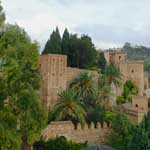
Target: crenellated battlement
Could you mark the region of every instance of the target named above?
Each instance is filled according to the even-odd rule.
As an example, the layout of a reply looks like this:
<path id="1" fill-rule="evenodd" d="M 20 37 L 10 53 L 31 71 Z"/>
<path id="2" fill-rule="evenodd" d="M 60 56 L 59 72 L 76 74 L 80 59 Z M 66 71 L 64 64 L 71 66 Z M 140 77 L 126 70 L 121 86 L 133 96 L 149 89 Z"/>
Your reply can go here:
<path id="1" fill-rule="evenodd" d="M 89 124 L 85 124 L 83 125 L 79 123 L 75 126 L 71 121 L 58 121 L 56 122 L 51 122 L 51 124 L 44 130 L 42 134 L 45 139 L 48 140 L 50 138 L 54 138 L 58 136 L 63 136 L 67 138 L 68 140 L 72 140 L 76 142 L 85 142 L 87 141 L 89 143 L 98 143 L 102 144 L 105 143 L 105 140 L 108 135 L 110 131 L 110 125 L 104 122 L 102 125 L 99 121 L 97 124 L 95 124 L 92 122 Z"/>

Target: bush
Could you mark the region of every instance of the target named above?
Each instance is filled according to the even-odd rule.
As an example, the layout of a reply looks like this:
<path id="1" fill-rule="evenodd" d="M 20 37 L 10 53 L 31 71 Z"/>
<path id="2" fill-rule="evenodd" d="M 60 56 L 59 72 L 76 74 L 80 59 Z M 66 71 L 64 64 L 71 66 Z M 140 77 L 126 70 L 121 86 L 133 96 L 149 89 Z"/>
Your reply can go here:
<path id="1" fill-rule="evenodd" d="M 112 130 L 110 135 L 109 135 L 107 144 L 112 147 L 116 150 L 127 150 L 127 146 L 129 141 L 131 140 L 133 132 L 135 128 L 135 127 L 130 121 L 127 116 L 127 115 L 121 112 L 119 112 L 114 119 L 112 123 Z"/>
<path id="2" fill-rule="evenodd" d="M 43 141 L 39 141 L 35 143 L 34 142 L 33 149 L 34 150 L 88 150 L 88 146 L 85 142 L 85 144 L 78 144 L 71 141 L 67 141 L 65 137 L 56 137 L 58 138 L 50 139 L 49 140 L 45 142 Z"/>
<path id="3" fill-rule="evenodd" d="M 105 120 L 105 113 L 104 109 L 99 106 L 95 106 L 97 107 L 88 110 L 89 112 L 87 119 L 88 118 L 87 122 L 89 123 L 92 122 L 96 123 L 99 122 L 104 122 Z"/>
<path id="4" fill-rule="evenodd" d="M 122 96 L 129 101 L 132 101 L 132 98 L 133 96 L 138 94 L 138 89 L 136 85 L 134 85 L 134 84 L 131 80 L 127 80 L 124 85 L 124 87 L 123 91 Z"/>
<path id="5" fill-rule="evenodd" d="M 105 121 L 108 122 L 112 122 L 114 119 L 116 115 L 115 113 L 110 111 L 106 111 L 105 114 Z"/>
<path id="6" fill-rule="evenodd" d="M 122 104 L 126 103 L 126 99 L 122 96 L 118 96 L 117 99 L 117 104 Z"/>

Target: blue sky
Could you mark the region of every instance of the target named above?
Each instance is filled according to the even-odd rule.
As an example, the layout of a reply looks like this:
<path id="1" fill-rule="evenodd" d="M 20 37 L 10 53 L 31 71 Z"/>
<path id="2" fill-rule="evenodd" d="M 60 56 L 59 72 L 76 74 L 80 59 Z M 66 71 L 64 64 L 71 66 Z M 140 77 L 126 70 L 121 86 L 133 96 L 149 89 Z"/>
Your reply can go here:
<path id="1" fill-rule="evenodd" d="M 49 37 L 52 30 L 57 26 L 59 27 L 61 34 L 66 26 L 71 33 L 87 34 L 92 37 L 93 41 L 97 48 L 104 49 L 122 46 L 127 41 L 133 44 L 150 46 L 150 0 L 2 0 L 2 4 L 6 13 L 7 22 L 12 23 L 16 23 L 22 27 L 24 27 L 33 40 L 37 40 L 40 44 L 42 48 Z"/>

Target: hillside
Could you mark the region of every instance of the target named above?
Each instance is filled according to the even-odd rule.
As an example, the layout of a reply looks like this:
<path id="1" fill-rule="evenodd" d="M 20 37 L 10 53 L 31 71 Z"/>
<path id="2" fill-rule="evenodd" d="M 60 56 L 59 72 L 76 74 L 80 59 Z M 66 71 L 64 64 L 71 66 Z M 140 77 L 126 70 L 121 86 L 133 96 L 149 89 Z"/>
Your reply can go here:
<path id="1" fill-rule="evenodd" d="M 140 46 L 131 46 L 131 44 L 129 43 L 125 43 L 124 47 L 122 48 L 127 52 L 128 56 L 128 59 L 131 60 L 144 60 L 144 64 L 145 72 L 146 70 L 149 74 L 150 72 L 150 47 Z"/>

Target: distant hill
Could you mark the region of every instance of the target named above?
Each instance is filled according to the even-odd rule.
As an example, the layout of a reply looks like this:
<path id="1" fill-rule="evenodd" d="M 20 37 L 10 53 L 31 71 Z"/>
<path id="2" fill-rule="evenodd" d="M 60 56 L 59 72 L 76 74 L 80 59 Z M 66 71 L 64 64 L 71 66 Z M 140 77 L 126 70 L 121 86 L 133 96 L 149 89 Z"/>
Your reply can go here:
<path id="1" fill-rule="evenodd" d="M 133 46 L 129 43 L 125 43 L 124 47 L 123 45 L 123 50 L 127 52 L 128 56 L 128 59 L 131 60 L 144 60 L 144 67 L 145 71 L 149 73 L 150 75 L 150 47 L 140 46 Z"/>

